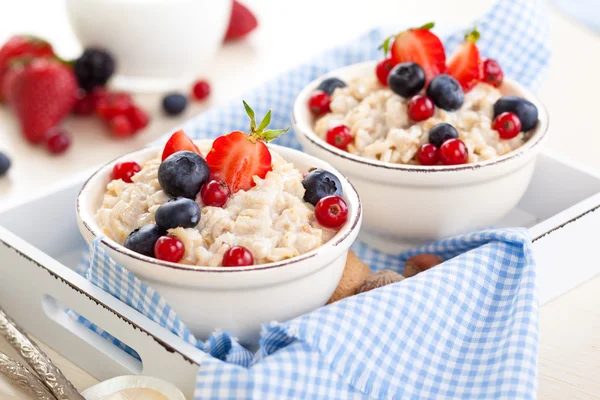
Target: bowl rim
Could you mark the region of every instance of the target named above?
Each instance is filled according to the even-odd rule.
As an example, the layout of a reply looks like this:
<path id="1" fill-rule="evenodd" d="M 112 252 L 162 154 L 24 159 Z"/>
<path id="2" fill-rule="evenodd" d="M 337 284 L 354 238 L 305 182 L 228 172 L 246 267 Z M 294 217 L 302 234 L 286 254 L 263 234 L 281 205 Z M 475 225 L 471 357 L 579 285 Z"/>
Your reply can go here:
<path id="1" fill-rule="evenodd" d="M 309 83 L 301 90 L 294 101 L 292 112 L 292 121 L 295 133 L 303 136 L 314 145 L 336 157 L 365 166 L 388 170 L 394 170 L 407 172 L 434 173 L 461 171 L 471 171 L 508 162 L 525 154 L 540 144 L 547 134 L 549 123 L 547 108 L 537 97 L 526 88 L 514 80 L 505 77 L 503 83 L 507 83 L 523 94 L 522 97 L 534 103 L 538 109 L 538 120 L 534 132 L 526 142 L 518 148 L 502 156 L 488 160 L 460 165 L 443 165 L 427 166 L 393 163 L 370 159 L 341 150 L 329 144 L 315 133 L 313 127 L 305 119 L 301 119 L 298 114 L 307 101 L 309 93 L 313 91 L 322 80 L 330 77 L 334 77 L 352 70 L 361 70 L 375 66 L 377 60 L 371 60 L 338 68 L 320 76 Z"/>
<path id="2" fill-rule="evenodd" d="M 305 157 L 312 158 L 327 165 L 329 171 L 334 173 L 341 181 L 346 183 L 352 190 L 348 197 L 354 196 L 356 203 L 356 209 L 344 226 L 328 241 L 308 252 L 292 258 L 274 262 L 249 266 L 235 267 L 226 267 L 218 266 L 214 267 L 190 265 L 164 261 L 137 253 L 124 247 L 112 239 L 94 229 L 85 217 L 81 200 L 82 196 L 100 174 L 105 172 L 118 161 L 136 154 L 147 152 L 151 150 L 160 150 L 160 145 L 146 147 L 115 158 L 99 167 L 88 177 L 79 191 L 76 200 L 76 214 L 83 227 L 93 236 L 95 240 L 99 239 L 101 243 L 114 251 L 138 261 L 181 271 L 226 273 L 259 271 L 283 267 L 310 259 L 317 256 L 325 247 L 333 249 L 351 237 L 362 219 L 362 201 L 355 187 L 342 173 L 325 161 L 306 153 L 284 146 L 268 144 L 270 149 L 296 152 Z M 215 139 L 200 139 L 193 142 L 213 141 Z M 89 217 L 94 218 L 94 214 Z"/>

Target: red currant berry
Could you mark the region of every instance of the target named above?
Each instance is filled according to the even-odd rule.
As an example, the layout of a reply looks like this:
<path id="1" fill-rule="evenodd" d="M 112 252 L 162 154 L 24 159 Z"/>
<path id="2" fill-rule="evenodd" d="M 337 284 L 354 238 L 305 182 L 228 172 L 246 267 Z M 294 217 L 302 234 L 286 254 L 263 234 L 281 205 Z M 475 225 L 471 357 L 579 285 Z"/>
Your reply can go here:
<path id="1" fill-rule="evenodd" d="M 126 115 L 133 103 L 131 96 L 127 93 L 121 92 L 114 92 L 112 93 L 106 93 L 97 99 L 95 108 L 98 116 L 105 120 L 110 120 L 119 115 Z"/>
<path id="2" fill-rule="evenodd" d="M 95 110 L 96 101 L 94 97 L 90 94 L 86 94 L 78 98 L 73 108 L 73 114 L 81 116 L 85 116 L 93 114 Z"/>
<path id="3" fill-rule="evenodd" d="M 208 82 L 204 80 L 199 80 L 194 84 L 192 92 L 193 92 L 194 97 L 198 100 L 203 100 L 207 98 L 210 94 L 211 90 L 211 88 Z"/>
<path id="4" fill-rule="evenodd" d="M 160 260 L 177 263 L 182 259 L 185 253 L 185 249 L 184 245 L 181 240 L 177 238 L 168 236 L 161 236 L 155 244 L 154 251 L 155 257 Z"/>
<path id="5" fill-rule="evenodd" d="M 459 139 L 449 139 L 443 143 L 439 150 L 440 155 L 440 159 L 444 165 L 456 165 L 463 164 L 467 163 L 468 159 L 468 150 L 464 142 Z"/>
<path id="6" fill-rule="evenodd" d="M 331 100 L 330 96 L 326 92 L 318 90 L 313 93 L 309 100 L 308 105 L 311 111 L 315 115 L 319 115 L 324 114 L 330 112 L 330 104 Z"/>
<path id="7" fill-rule="evenodd" d="M 133 126 L 129 119 L 124 115 L 118 115 L 109 120 L 109 122 L 113 136 L 122 138 L 131 136 L 134 132 Z"/>
<path id="8" fill-rule="evenodd" d="M 206 206 L 222 207 L 227 201 L 231 195 L 231 191 L 227 183 L 223 181 L 211 180 L 201 187 L 200 196 L 203 204 Z"/>
<path id="9" fill-rule="evenodd" d="M 247 248 L 240 246 L 234 246 L 229 249 L 225 252 L 223 256 L 222 265 L 226 267 L 249 266 L 254 264 L 254 259 L 252 254 Z"/>
<path id="10" fill-rule="evenodd" d="M 491 59 L 486 59 L 483 63 L 483 81 L 494 86 L 494 87 L 498 87 L 502 84 L 504 76 L 503 72 L 499 64 L 495 60 Z"/>
<path id="11" fill-rule="evenodd" d="M 347 221 L 348 209 L 346 202 L 340 196 L 326 196 L 318 201 L 315 207 L 315 216 L 318 222 L 325 227 L 330 228 L 339 228 Z"/>
<path id="12" fill-rule="evenodd" d="M 382 60 L 377 64 L 376 69 L 376 75 L 379 81 L 383 86 L 387 86 L 388 85 L 387 81 L 389 73 L 393 66 L 391 58 L 387 58 L 387 59 Z"/>
<path id="13" fill-rule="evenodd" d="M 353 138 L 350 130 L 347 126 L 343 125 L 339 125 L 332 128 L 327 131 L 326 136 L 326 141 L 333 146 L 342 150 L 347 150 L 347 146 L 352 142 Z"/>
<path id="14" fill-rule="evenodd" d="M 417 95 L 412 97 L 408 105 L 408 114 L 411 119 L 416 122 L 423 121 L 433 116 L 434 112 L 434 105 L 430 98 L 426 96 L 421 95 Z"/>
<path id="15" fill-rule="evenodd" d="M 127 112 L 127 116 L 131 124 L 134 131 L 137 131 L 145 128 L 148 124 L 150 119 L 148 115 L 145 111 L 140 108 L 136 106 L 131 106 Z"/>
<path id="16" fill-rule="evenodd" d="M 141 168 L 139 164 L 135 162 L 131 161 L 126 161 L 118 163 L 113 167 L 112 178 L 114 180 L 120 179 L 127 183 L 132 183 L 132 179 L 131 179 L 133 175 L 141 170 Z"/>
<path id="17" fill-rule="evenodd" d="M 513 113 L 509 112 L 505 112 L 500 114 L 494 119 L 493 124 L 493 129 L 497 131 L 501 139 L 509 139 L 513 138 L 518 135 L 522 128 L 521 122 L 517 115 Z"/>
<path id="18" fill-rule="evenodd" d="M 424 143 L 420 148 L 417 154 L 417 158 L 420 164 L 428 166 L 437 164 L 440 158 L 439 149 L 434 145 L 430 143 Z"/>
<path id="19" fill-rule="evenodd" d="M 45 138 L 45 145 L 49 152 L 53 154 L 60 154 L 66 151 L 70 147 L 71 141 L 70 137 L 63 131 L 59 129 L 53 128 L 46 133 Z"/>

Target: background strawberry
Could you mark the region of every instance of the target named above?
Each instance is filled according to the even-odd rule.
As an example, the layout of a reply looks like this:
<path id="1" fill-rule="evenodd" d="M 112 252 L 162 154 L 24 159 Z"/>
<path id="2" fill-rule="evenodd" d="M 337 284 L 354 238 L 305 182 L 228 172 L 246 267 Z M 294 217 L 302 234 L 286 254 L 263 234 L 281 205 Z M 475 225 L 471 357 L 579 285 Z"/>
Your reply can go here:
<path id="1" fill-rule="evenodd" d="M 37 143 L 43 140 L 46 132 L 51 128 L 56 126 L 63 118 L 69 114 L 75 103 L 78 87 L 74 73 L 69 67 L 56 60 L 39 58 L 33 60 L 24 66 L 13 78 L 13 82 L 10 86 L 10 97 L 14 108 L 21 124 L 23 134 L 30 142 Z"/>
<path id="2" fill-rule="evenodd" d="M 234 0 L 228 29 L 226 33 L 225 40 L 237 39 L 248 34 L 256 28 L 258 24 L 257 20 L 253 13 L 245 6 L 236 0 Z"/>
<path id="3" fill-rule="evenodd" d="M 456 51 L 449 60 L 448 65 L 448 74 L 454 77 L 461 85 L 466 92 L 472 89 L 477 83 L 481 81 L 483 77 L 482 60 L 478 49 L 476 43 L 480 36 L 478 31 L 476 29 L 465 35 L 465 41 L 461 43 Z"/>

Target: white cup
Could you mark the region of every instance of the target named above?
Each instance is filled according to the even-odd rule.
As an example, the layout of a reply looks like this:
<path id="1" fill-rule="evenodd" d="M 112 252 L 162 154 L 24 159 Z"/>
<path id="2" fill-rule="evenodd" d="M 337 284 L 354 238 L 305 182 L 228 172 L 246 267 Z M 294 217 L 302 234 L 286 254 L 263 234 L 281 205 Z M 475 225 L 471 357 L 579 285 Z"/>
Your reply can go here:
<path id="1" fill-rule="evenodd" d="M 116 59 L 117 71 L 112 83 L 119 88 L 132 91 L 163 91 L 186 87 L 195 79 L 205 73 L 223 40 L 231 14 L 232 0 L 67 0 L 67 11 L 73 30 L 83 47 L 98 46 L 106 48 Z"/>

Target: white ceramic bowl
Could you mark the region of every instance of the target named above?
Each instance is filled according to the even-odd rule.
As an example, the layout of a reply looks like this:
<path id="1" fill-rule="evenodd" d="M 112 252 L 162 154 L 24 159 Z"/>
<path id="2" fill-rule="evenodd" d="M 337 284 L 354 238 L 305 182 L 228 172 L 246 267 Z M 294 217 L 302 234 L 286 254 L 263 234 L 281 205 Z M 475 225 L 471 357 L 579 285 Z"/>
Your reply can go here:
<path id="1" fill-rule="evenodd" d="M 279 262 L 245 267 L 199 267 L 161 261 L 132 252 L 109 238 L 104 237 L 100 242 L 112 258 L 160 293 L 168 302 L 191 331 L 199 338 L 205 339 L 217 328 L 230 331 L 244 344 L 254 344 L 258 336 L 261 324 L 274 320 L 283 321 L 293 318 L 324 305 L 336 288 L 344 268 L 348 249 L 356 238 L 362 221 L 362 208 L 358 194 L 346 178 L 328 164 L 302 152 L 279 146 L 268 146 L 303 172 L 313 167 L 325 169 L 335 174 L 342 182 L 343 196 L 349 207 L 348 220 L 331 240 L 314 250 L 297 257 Z M 92 175 L 82 188 L 77 199 L 77 218 L 79 229 L 88 243 L 100 236 L 102 231 L 95 218 L 95 213 L 100 207 L 114 164 L 121 161 L 132 160 L 141 163 L 157 156 L 160 149 L 155 147 L 131 153 L 107 164 Z M 199 147 L 210 146 L 210 140 L 198 141 Z"/>
<path id="2" fill-rule="evenodd" d="M 67 10 L 71 25 L 82 46 L 98 45 L 110 50 L 117 62 L 117 75 L 113 83 L 120 88 L 138 91 L 147 91 L 170 90 L 185 87 L 192 81 L 206 72 L 223 40 L 231 14 L 232 0 L 67 0 Z"/>
<path id="3" fill-rule="evenodd" d="M 314 120 L 307 106 L 309 97 L 323 79 L 334 76 L 346 80 L 374 72 L 376 61 L 370 61 L 335 70 L 312 82 L 302 90 L 295 101 L 292 118 L 295 133 L 306 152 L 326 161 L 342 172 L 358 189 L 364 208 L 364 223 L 360 238 L 376 248 L 391 253 L 397 253 L 424 242 L 491 226 L 507 214 L 518 202 L 524 193 L 531 179 L 536 158 L 548 128 L 548 118 L 545 108 L 528 90 L 513 81 L 506 79 L 500 89 L 505 94 L 512 94 L 524 97 L 535 104 L 539 112 L 539 121 L 532 136 L 523 146 L 508 154 L 489 161 L 456 166 L 425 166 L 396 164 L 367 159 L 335 148 L 316 135 L 313 129 Z"/>

